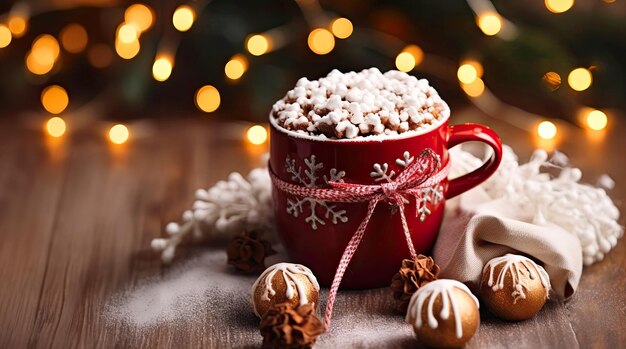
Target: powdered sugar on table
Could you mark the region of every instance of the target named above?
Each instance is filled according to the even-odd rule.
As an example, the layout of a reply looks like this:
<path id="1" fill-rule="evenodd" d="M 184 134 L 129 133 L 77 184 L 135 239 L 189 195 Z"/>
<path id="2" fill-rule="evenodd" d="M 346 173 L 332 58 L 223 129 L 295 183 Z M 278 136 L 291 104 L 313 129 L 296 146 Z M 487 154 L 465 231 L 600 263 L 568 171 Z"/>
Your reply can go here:
<path id="1" fill-rule="evenodd" d="M 226 263 L 226 253 L 220 248 L 207 250 L 195 257 L 172 268 L 163 275 L 147 279 L 128 289 L 113 296 L 104 310 L 104 316 L 109 326 L 130 336 L 132 342 L 136 340 L 141 343 L 144 335 L 158 327 L 167 327 L 176 334 L 179 328 L 185 327 L 181 334 L 204 337 L 208 347 L 227 347 L 234 336 L 243 346 L 258 347 L 262 340 L 259 330 L 259 321 L 252 311 L 250 288 L 257 276 L 245 276 L 235 273 Z M 389 303 L 383 304 L 371 313 L 364 310 L 348 311 L 347 297 L 340 296 L 336 304 L 337 314 L 330 332 L 319 337 L 315 348 L 334 348 L 366 346 L 401 345 L 414 342 L 413 330 L 403 322 L 403 316 L 390 314 L 392 299 L 388 289 L 369 291 L 352 291 L 354 297 L 362 297 L 362 302 L 378 297 L 389 298 Z M 278 245 L 279 254 L 269 257 L 268 265 L 285 260 L 286 256 Z M 320 309 L 324 309 L 328 291 L 323 289 L 320 295 Z"/>
<path id="2" fill-rule="evenodd" d="M 285 97 L 273 104 L 272 115 L 280 127 L 308 135 L 339 139 L 345 138 L 349 139 L 374 135 L 395 135 L 441 124 L 450 114 L 450 109 L 426 79 L 420 79 L 402 72 L 392 70 L 383 74 L 376 67 L 358 72 L 341 73 L 337 70 L 331 71 L 326 77 L 311 81 L 306 78 L 301 78 L 293 89 L 288 92 Z"/>

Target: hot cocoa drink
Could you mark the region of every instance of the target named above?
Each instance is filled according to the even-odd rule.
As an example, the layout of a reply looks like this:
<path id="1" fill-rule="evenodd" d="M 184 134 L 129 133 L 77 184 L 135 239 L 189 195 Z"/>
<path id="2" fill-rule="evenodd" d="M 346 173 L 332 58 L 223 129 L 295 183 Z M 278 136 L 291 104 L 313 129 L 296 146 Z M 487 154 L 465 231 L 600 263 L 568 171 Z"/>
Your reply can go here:
<path id="1" fill-rule="evenodd" d="M 272 114 L 278 126 L 299 133 L 323 138 L 342 139 L 377 136 L 385 137 L 409 132 L 434 128 L 449 117 L 450 109 L 426 79 L 420 79 L 402 72 L 392 70 L 383 74 L 376 67 L 358 72 L 342 73 L 335 69 L 325 77 L 311 81 L 306 78 L 301 78 L 293 89 L 287 92 L 286 96 L 274 104 Z"/>

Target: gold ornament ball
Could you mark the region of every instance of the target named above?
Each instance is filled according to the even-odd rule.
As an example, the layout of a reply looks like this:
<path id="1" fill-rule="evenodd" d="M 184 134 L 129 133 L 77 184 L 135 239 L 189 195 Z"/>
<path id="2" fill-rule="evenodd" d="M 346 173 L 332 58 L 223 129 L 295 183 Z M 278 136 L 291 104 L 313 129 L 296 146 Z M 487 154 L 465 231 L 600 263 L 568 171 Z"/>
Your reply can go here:
<path id="1" fill-rule="evenodd" d="M 481 283 L 481 300 L 490 312 L 499 318 L 507 320 L 518 321 L 531 318 L 543 307 L 547 300 L 550 287 L 549 278 L 544 269 L 526 257 L 511 255 L 500 257 L 500 262 L 491 261 L 484 267 Z"/>
<path id="2" fill-rule="evenodd" d="M 274 304 L 288 303 L 296 307 L 299 305 L 312 304 L 317 308 L 319 299 L 319 285 L 314 275 L 307 267 L 298 264 L 284 263 L 279 263 L 267 268 L 261 275 L 254 284 L 252 288 L 252 302 L 256 316 L 262 317 Z"/>
<path id="3" fill-rule="evenodd" d="M 421 288 L 413 295 L 407 314 L 407 322 L 411 323 L 418 340 L 427 347 L 438 348 L 454 348 L 461 347 L 473 337 L 480 325 L 480 314 L 477 300 L 463 284 L 457 281 L 443 279 L 434 281 Z M 450 284 L 445 286 L 445 292 L 434 292 L 417 302 L 420 292 L 428 292 L 428 285 L 446 282 Z M 415 316 L 419 310 L 421 318 L 421 327 Z M 432 297 L 435 297 L 432 308 L 429 307 Z M 417 303 L 422 303 L 421 309 L 417 308 Z M 446 316 L 444 307 L 449 312 Z"/>

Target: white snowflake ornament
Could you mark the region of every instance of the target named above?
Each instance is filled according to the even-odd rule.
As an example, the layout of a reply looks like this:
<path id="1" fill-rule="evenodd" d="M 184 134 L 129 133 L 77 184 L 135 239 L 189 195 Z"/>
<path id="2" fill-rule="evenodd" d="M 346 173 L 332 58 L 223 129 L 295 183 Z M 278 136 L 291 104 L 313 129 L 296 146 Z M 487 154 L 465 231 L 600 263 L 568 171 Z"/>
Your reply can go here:
<path id="1" fill-rule="evenodd" d="M 208 189 L 198 189 L 195 193 L 195 200 L 190 210 L 183 211 L 182 224 L 174 222 L 167 224 L 165 230 L 169 237 L 153 239 L 151 243 L 152 250 L 160 251 L 163 262 L 170 263 L 174 257 L 176 248 L 185 237 L 190 235 L 197 240 L 206 235 L 232 235 L 243 231 L 259 229 L 270 230 L 273 225 L 273 211 L 270 180 L 269 174 L 266 168 L 256 168 L 250 172 L 246 178 L 236 172 L 230 174 L 227 180 L 218 182 L 212 187 Z"/>

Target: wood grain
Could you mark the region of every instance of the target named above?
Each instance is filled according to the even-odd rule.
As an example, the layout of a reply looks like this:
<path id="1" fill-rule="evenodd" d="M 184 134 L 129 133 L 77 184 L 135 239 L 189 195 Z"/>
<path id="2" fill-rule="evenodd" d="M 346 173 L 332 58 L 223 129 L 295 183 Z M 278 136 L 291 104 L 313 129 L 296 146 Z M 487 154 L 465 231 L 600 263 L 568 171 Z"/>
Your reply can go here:
<path id="1" fill-rule="evenodd" d="M 155 127 L 125 146 L 113 147 L 98 135 L 83 130 L 60 142 L 47 139 L 38 132 L 11 123 L 0 128 L 0 238 L 0 348 L 183 347 L 253 347 L 261 344 L 255 328 L 257 320 L 247 314 L 233 314 L 237 326 L 214 320 L 208 313 L 204 325 L 170 326 L 166 324 L 138 333 L 122 325 L 110 326 L 102 316 L 104 308 L 111 296 L 148 278 L 160 275 L 165 271 L 157 256 L 148 250 L 150 240 L 161 235 L 165 223 L 177 219 L 192 200 L 195 187 L 206 187 L 234 171 L 244 172 L 260 164 L 260 155 L 265 150 L 247 146 L 240 140 L 245 128 L 233 123 L 226 124 L 197 119 L 178 121 L 154 121 Z M 468 348 L 617 348 L 626 342 L 626 245 L 623 240 L 603 261 L 585 269 L 578 292 L 570 302 L 551 301 L 535 318 L 524 322 L 510 323 L 494 319 L 483 310 L 480 331 L 468 344 Z M 619 203 L 626 199 L 624 151 L 626 147 L 626 126 L 620 119 L 616 120 L 601 140 L 591 140 L 581 130 L 571 129 L 559 146 L 585 173 L 585 179 L 592 182 L 602 173 L 608 173 L 618 181 L 612 195 Z M 336 312 L 391 316 L 390 290 L 379 290 L 343 292 L 338 301 Z M 527 133 L 500 121 L 470 116 L 474 110 L 458 112 L 455 122 L 472 121 L 490 124 L 525 160 L 534 146 Z M 403 337 L 389 343 L 390 347 L 420 347 L 413 338 Z"/>

